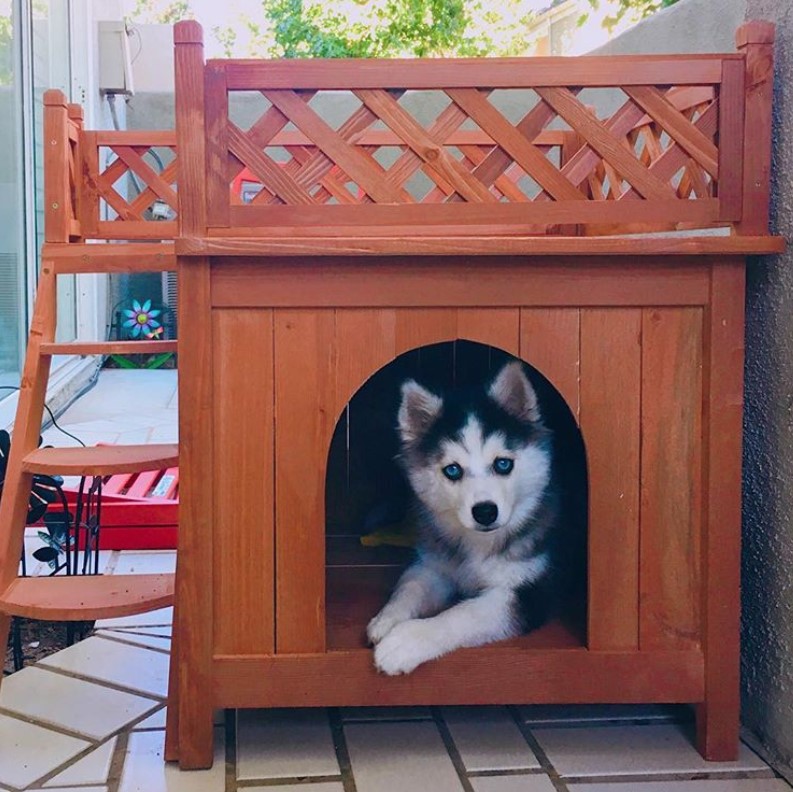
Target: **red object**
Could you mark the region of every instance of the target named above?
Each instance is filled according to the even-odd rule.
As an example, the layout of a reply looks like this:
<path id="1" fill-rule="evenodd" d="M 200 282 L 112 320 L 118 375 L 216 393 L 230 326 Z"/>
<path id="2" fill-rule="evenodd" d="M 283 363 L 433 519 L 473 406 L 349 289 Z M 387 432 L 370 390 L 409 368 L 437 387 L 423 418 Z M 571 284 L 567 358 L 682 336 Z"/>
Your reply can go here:
<path id="1" fill-rule="evenodd" d="M 118 474 L 104 477 L 102 489 L 100 549 L 104 550 L 173 549 L 177 547 L 179 469 L 175 467 L 165 470 Z M 67 500 L 72 507 L 77 503 L 77 490 L 64 488 Z"/>

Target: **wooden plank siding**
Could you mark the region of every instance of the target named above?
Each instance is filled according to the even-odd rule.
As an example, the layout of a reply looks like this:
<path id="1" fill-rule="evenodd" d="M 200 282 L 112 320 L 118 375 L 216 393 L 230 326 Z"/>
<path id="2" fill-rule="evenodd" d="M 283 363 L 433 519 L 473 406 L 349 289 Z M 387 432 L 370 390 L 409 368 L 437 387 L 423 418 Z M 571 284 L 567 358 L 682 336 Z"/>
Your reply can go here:
<path id="1" fill-rule="evenodd" d="M 702 391 L 703 317 L 701 308 L 649 308 L 642 311 L 642 397 L 640 592 L 640 649 L 684 649 L 698 646 L 701 638 L 701 610 L 700 606 L 702 526 Z"/>
<path id="2" fill-rule="evenodd" d="M 594 650 L 638 649 L 639 607 L 639 503 L 641 347 L 641 309 L 633 308 L 581 310 L 580 423 L 588 455 L 589 487 L 589 613 L 588 646 Z"/>
<path id="3" fill-rule="evenodd" d="M 275 650 L 274 553 L 274 491 L 273 314 L 267 309 L 225 310 L 213 311 L 212 328 L 216 356 L 213 377 L 213 413 L 215 445 L 214 486 L 214 525 L 223 527 L 214 536 L 214 652 L 221 654 L 270 654 Z"/>

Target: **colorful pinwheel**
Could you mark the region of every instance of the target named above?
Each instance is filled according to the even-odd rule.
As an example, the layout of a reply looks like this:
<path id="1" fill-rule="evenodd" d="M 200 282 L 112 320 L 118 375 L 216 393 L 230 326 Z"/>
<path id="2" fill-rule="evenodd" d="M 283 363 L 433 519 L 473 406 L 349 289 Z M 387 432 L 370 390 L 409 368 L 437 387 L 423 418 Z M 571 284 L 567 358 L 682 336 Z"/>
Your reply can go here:
<path id="1" fill-rule="evenodd" d="M 156 317 L 161 314 L 161 310 L 151 309 L 151 300 L 147 300 L 141 305 L 137 300 L 133 300 L 132 306 L 132 310 L 127 309 L 122 312 L 127 318 L 123 325 L 127 329 L 130 336 L 134 338 L 138 338 L 142 335 L 148 338 L 154 338 L 163 331 L 160 322 L 156 321 Z"/>

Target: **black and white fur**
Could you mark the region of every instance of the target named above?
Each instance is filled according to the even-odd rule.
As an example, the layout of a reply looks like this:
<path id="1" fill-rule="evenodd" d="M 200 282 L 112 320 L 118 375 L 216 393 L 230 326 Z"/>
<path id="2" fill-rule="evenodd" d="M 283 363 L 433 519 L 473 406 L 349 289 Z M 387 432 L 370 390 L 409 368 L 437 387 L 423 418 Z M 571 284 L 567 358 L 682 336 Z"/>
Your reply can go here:
<path id="1" fill-rule="evenodd" d="M 386 607 L 368 624 L 367 635 L 374 647 L 375 666 L 388 675 L 409 673 L 421 664 L 462 647 L 470 647 L 512 637 L 541 625 L 548 618 L 554 561 L 552 551 L 558 512 L 552 469 L 551 434 L 543 423 L 536 394 L 519 361 L 506 364 L 487 390 L 452 392 L 441 398 L 411 379 L 403 384 L 398 419 L 402 465 L 416 498 L 419 529 L 418 560 L 402 575 Z"/>

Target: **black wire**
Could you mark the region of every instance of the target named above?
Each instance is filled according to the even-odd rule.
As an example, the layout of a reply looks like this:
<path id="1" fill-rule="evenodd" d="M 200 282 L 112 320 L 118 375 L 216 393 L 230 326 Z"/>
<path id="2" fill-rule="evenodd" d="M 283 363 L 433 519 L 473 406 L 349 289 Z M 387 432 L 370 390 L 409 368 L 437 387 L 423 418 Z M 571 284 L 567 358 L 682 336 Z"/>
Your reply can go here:
<path id="1" fill-rule="evenodd" d="M 44 406 L 50 417 L 53 427 L 63 434 L 78 442 L 82 447 L 86 447 L 86 444 L 78 437 L 64 429 L 58 424 L 52 411 L 45 401 Z M 14 386 L 0 385 L 0 390 L 20 391 L 20 387 Z"/>

